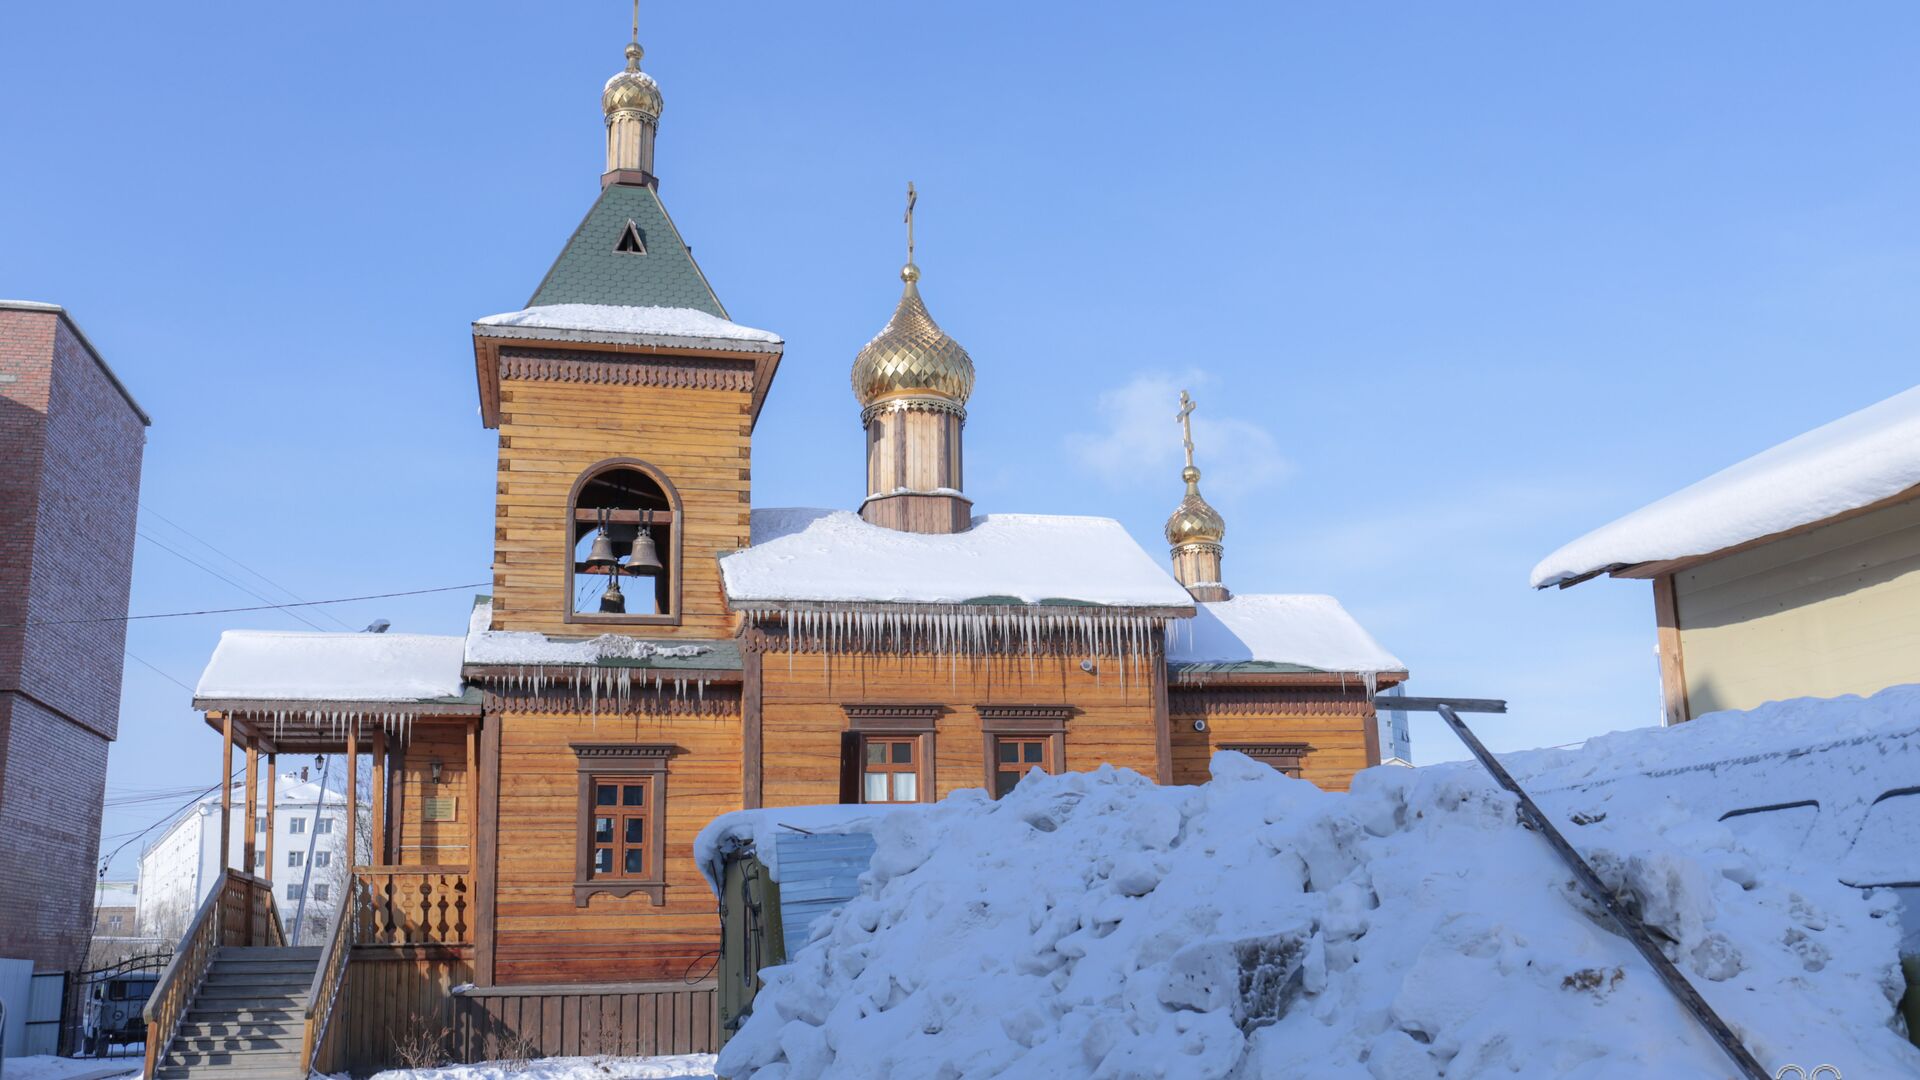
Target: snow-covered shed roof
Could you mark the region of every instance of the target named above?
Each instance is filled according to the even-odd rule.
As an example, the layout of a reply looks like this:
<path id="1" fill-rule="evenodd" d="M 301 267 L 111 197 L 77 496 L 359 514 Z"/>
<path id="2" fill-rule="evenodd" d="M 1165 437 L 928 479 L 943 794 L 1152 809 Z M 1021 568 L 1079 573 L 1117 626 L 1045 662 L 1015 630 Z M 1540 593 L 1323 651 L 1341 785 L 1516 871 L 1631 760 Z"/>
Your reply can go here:
<path id="1" fill-rule="evenodd" d="M 969 530 L 954 534 L 913 534 L 869 524 L 851 512 L 801 508 L 753 510 L 751 517 L 752 547 L 720 558 L 727 598 L 733 603 L 840 602 L 923 604 L 1079 604 L 1120 607 L 1192 609 L 1189 594 L 1112 519 L 1096 517 L 1000 514 L 975 517 Z"/>
<path id="2" fill-rule="evenodd" d="M 738 324 L 694 308 L 565 303 L 534 307 L 485 317 L 474 322 L 475 333 L 493 337 L 524 338 L 536 340 L 708 348 L 731 351 L 780 352 L 783 340 L 775 333 Z"/>
<path id="3" fill-rule="evenodd" d="M 1244 594 L 1225 601 L 1201 603 L 1195 619 L 1169 630 L 1168 664 L 1192 668 L 1198 666 L 1254 671 L 1303 671 L 1369 674 L 1406 671 L 1405 664 L 1381 646 L 1332 596 L 1308 594 Z"/>
<path id="4" fill-rule="evenodd" d="M 1859 509 L 1920 485 L 1920 387 L 1915 387 L 1775 446 L 1580 537 L 1547 556 L 1532 570 L 1531 583 L 1536 588 L 1569 583 L 1602 572 L 1638 564 L 1707 555 Z"/>
<path id="5" fill-rule="evenodd" d="M 418 634 L 225 630 L 195 689 L 195 702 L 215 705 L 222 701 L 374 702 L 418 703 L 462 700 L 465 689 L 461 674 L 465 641 L 462 637 Z"/>
<path id="6" fill-rule="evenodd" d="M 470 615 L 469 632 L 465 640 L 465 661 L 475 665 L 513 665 L 614 667 L 667 670 L 692 674 L 742 670 L 738 643 L 732 640 L 683 638 L 659 640 L 609 633 L 577 638 L 561 638 L 534 631 L 490 631 L 492 611 L 491 597 L 478 597 Z"/>

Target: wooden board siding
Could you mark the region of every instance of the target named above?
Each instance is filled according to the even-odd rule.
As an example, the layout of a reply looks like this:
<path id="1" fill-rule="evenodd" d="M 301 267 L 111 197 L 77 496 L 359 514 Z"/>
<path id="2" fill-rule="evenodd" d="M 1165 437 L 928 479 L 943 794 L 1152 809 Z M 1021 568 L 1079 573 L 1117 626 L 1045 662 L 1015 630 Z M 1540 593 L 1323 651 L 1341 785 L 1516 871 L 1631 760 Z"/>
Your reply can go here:
<path id="1" fill-rule="evenodd" d="M 1204 689 L 1176 688 L 1170 693 L 1174 784 L 1199 784 L 1209 779 L 1209 762 L 1217 745 L 1235 743 L 1306 743 L 1313 748 L 1303 759 L 1301 777 L 1329 790 L 1347 790 L 1354 773 L 1379 762 L 1370 759 L 1368 733 L 1374 722 L 1373 711 L 1364 687 L 1356 683 L 1351 689 L 1223 686 Z M 1195 731 L 1194 720 L 1206 720 L 1206 732 Z"/>
<path id="2" fill-rule="evenodd" d="M 678 626 L 649 626 L 631 631 L 652 636 L 726 637 L 734 630 L 720 584 L 717 555 L 747 546 L 750 480 L 750 394 L 747 390 L 589 384 L 503 379 L 497 490 L 493 628 L 584 635 L 618 627 L 565 622 L 570 599 L 566 568 L 571 542 L 566 503 L 575 480 L 594 463 L 617 457 L 639 458 L 661 470 L 681 497 L 682 619 Z"/>
<path id="3" fill-rule="evenodd" d="M 761 661 L 764 684 L 761 697 L 764 806 L 837 803 L 840 793 L 841 734 L 849 728 L 846 704 L 940 704 L 946 707 L 935 723 L 937 775 L 930 786 L 935 798 L 986 784 L 981 718 L 972 706 L 986 704 L 1067 704 L 1074 710 L 1066 722 L 1065 769 L 1086 771 L 1106 762 L 1154 777 L 1157 764 L 1152 683 L 1148 670 L 1132 665 L 1123 682 L 1117 660 L 1103 659 L 1099 676 L 1083 671 L 1076 657 L 885 657 L 785 652 L 775 635 Z"/>
<path id="4" fill-rule="evenodd" d="M 493 911 L 493 980 L 498 985 L 679 979 L 704 973 L 719 945 L 716 900 L 692 860 L 692 842 L 699 829 L 714 817 L 742 806 L 742 767 L 739 716 L 533 714 L 508 712 L 499 717 L 502 761 L 498 798 L 498 862 Z M 574 742 L 664 744 L 675 748 L 666 768 L 664 904 L 656 905 L 646 895 L 593 894 L 584 907 L 576 906 L 573 890 L 577 844 L 578 758 L 571 746 Z"/>
<path id="5" fill-rule="evenodd" d="M 397 803 L 391 864 L 412 866 L 469 865 L 469 829 L 475 810 L 467 774 L 467 725 L 417 723 L 413 727 L 411 740 L 400 748 L 398 776 L 394 786 Z M 425 799 L 452 799 L 453 820 L 433 821 L 425 820 Z M 432 760 L 441 762 L 441 783 L 432 783 Z"/>
<path id="6" fill-rule="evenodd" d="M 452 995 L 451 987 L 470 980 L 467 961 L 458 956 L 414 957 L 377 949 L 356 949 L 348 969 L 344 1041 L 345 1067 L 356 1074 L 400 1066 L 395 1046 L 412 1035 L 438 1038 L 450 1063 L 560 1056 L 638 1056 L 716 1052 L 719 1046 L 715 988 L 711 981 L 530 988 L 529 992 L 497 991 L 474 995 Z"/>
<path id="7" fill-rule="evenodd" d="M 1920 682 L 1920 500 L 1903 502 L 1673 573 L 1673 583 L 1688 717 L 1724 709 L 1748 709 L 1768 701 L 1804 696 L 1868 695 L 1892 685 Z"/>

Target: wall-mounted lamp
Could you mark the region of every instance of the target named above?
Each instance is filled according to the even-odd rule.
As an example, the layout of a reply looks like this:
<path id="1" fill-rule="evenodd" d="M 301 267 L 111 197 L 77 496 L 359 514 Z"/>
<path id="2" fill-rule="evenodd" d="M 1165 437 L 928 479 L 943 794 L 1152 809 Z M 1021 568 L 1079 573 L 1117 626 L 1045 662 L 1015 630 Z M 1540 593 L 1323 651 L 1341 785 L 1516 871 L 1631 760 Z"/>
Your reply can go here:
<path id="1" fill-rule="evenodd" d="M 435 758 L 430 760 L 430 768 L 431 782 L 437 786 L 442 783 L 442 763 L 440 759 Z"/>

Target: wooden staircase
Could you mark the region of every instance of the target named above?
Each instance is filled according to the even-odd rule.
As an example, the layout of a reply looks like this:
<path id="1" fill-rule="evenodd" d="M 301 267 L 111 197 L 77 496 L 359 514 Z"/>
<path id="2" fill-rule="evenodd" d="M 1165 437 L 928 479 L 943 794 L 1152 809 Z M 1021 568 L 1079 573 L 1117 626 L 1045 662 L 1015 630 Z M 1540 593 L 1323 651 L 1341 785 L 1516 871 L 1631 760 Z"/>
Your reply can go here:
<path id="1" fill-rule="evenodd" d="M 310 989 L 322 960 L 321 947 L 224 947 L 217 951 L 174 1036 L 155 1062 L 154 1080 L 285 1080 L 305 1077 L 306 1023 Z"/>

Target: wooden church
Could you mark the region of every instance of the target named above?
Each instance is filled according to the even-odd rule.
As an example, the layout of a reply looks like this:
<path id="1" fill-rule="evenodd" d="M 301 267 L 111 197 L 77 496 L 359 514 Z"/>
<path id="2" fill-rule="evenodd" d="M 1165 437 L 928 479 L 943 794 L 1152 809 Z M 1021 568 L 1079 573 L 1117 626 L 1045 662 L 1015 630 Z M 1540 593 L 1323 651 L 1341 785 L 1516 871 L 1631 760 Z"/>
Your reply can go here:
<path id="1" fill-rule="evenodd" d="M 280 753 L 345 755 L 351 797 L 372 807 L 351 890 L 326 940 L 287 942 L 265 881 L 288 868 L 256 848 L 250 823 L 149 1008 L 148 1075 L 240 1069 L 358 1071 L 393 1063 L 399 1042 L 436 1039 L 455 1061 L 535 1054 L 692 1052 L 717 1046 L 712 971 L 721 926 L 716 902 L 691 855 L 696 832 L 727 810 L 824 803 L 933 801 L 963 787 L 1003 794 L 1029 772 L 1124 767 L 1166 784 L 1203 781 L 1212 752 L 1230 748 L 1331 789 L 1381 758 L 1371 694 L 1407 674 L 1331 597 L 1233 594 L 1222 576 L 1224 521 L 1201 495 L 1184 395 L 1185 490 L 1165 528 L 1172 573 L 1112 519 L 979 512 L 965 493 L 964 434 L 976 363 L 930 316 L 910 247 L 897 309 L 853 359 L 851 389 L 866 436 L 865 485 L 844 509 L 757 509 L 752 502 L 754 431 L 781 364 L 782 338 L 734 322 L 659 199 L 654 149 L 663 100 L 635 42 L 603 93 L 607 154 L 600 194 L 522 309 L 476 320 L 471 331 L 483 424 L 499 432 L 493 592 L 477 599 L 465 635 L 227 632 L 195 694 L 219 740 L 223 775 L 242 751 L 249 783 L 224 815 L 274 813 L 252 779 Z M 252 996 L 209 993 L 258 968 Z"/>

